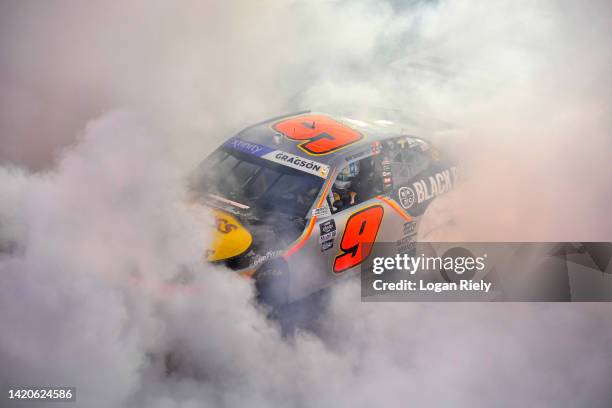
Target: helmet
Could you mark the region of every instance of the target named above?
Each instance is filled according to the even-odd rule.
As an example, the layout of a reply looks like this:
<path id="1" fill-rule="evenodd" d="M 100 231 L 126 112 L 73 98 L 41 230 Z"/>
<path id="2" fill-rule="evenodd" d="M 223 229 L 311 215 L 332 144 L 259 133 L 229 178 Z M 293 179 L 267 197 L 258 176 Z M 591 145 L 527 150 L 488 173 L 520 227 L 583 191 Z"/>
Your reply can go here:
<path id="1" fill-rule="evenodd" d="M 351 185 L 352 180 L 359 174 L 360 167 L 359 166 L 359 162 L 354 162 L 344 167 L 338 175 L 334 184 L 337 189 L 344 190 L 348 189 Z"/>

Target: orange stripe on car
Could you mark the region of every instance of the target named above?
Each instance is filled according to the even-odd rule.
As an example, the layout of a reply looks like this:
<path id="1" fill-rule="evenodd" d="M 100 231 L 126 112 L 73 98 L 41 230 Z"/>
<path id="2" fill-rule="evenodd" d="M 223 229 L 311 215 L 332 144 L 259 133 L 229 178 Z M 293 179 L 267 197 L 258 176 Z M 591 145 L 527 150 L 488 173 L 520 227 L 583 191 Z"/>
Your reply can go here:
<path id="1" fill-rule="evenodd" d="M 239 272 L 240 275 L 244 277 L 248 278 L 252 277 L 255 273 L 256 272 L 256 268 L 250 268 L 252 269 L 245 270 L 241 272 Z"/>
<path id="2" fill-rule="evenodd" d="M 306 231 L 295 245 L 288 249 L 283 258 L 286 259 L 288 258 L 300 249 L 301 249 L 308 239 L 313 230 L 316 219 L 316 216 L 313 216 Z"/>
<path id="3" fill-rule="evenodd" d="M 330 187 L 333 174 L 331 174 L 328 181 L 324 191 L 317 205 L 317 208 L 320 208 L 322 205 L 328 193 L 329 187 Z"/>
<path id="4" fill-rule="evenodd" d="M 413 221 L 413 218 L 408 214 L 394 201 L 390 199 L 383 196 L 377 196 L 376 198 L 388 205 L 393 209 L 403 218 L 407 221 Z"/>

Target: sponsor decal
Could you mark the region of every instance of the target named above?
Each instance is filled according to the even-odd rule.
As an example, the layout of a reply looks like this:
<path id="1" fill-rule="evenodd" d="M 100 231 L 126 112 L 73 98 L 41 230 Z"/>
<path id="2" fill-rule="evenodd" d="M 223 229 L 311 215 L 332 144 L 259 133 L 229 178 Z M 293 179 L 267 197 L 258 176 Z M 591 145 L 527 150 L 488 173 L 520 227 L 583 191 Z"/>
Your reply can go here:
<path id="1" fill-rule="evenodd" d="M 387 190 L 391 188 L 392 184 L 393 184 L 391 168 L 391 161 L 389 157 L 385 156 L 381 162 L 382 166 L 383 186 L 386 192 Z"/>
<path id="2" fill-rule="evenodd" d="M 253 240 L 249 231 L 242 226 L 237 218 L 230 214 L 220 210 L 212 210 L 214 221 L 211 226 L 212 231 L 211 238 L 206 256 L 208 261 L 214 262 L 223 260 L 237 256 L 245 253 L 251 245 Z"/>
<path id="3" fill-rule="evenodd" d="M 409 244 L 415 242 L 415 238 L 414 235 L 410 235 L 412 236 L 406 236 L 396 241 L 396 245 L 399 246 L 406 246 L 406 244 Z"/>
<path id="4" fill-rule="evenodd" d="M 336 237 L 337 233 L 335 221 L 331 219 L 320 224 L 320 242 L 322 242 L 332 240 Z"/>
<path id="5" fill-rule="evenodd" d="M 404 209 L 408 209 L 412 207 L 415 202 L 416 198 L 415 192 L 412 188 L 403 186 L 405 187 L 401 187 L 398 191 L 399 201 L 401 205 Z"/>
<path id="6" fill-rule="evenodd" d="M 249 267 L 251 267 L 259 265 L 269 260 L 280 257 L 282 255 L 283 251 L 279 250 L 275 250 L 271 251 L 267 251 L 264 255 L 259 254 L 255 254 L 254 256 L 250 258 L 249 263 Z"/>
<path id="7" fill-rule="evenodd" d="M 415 250 L 416 248 L 416 240 L 414 239 L 410 239 L 413 237 L 404 237 L 396 242 L 397 248 L 397 252 L 400 253 L 410 253 L 410 252 Z"/>
<path id="8" fill-rule="evenodd" d="M 309 159 L 278 150 L 274 150 L 261 156 L 262 158 L 311 174 L 324 178 L 326 178 L 329 170 L 329 166 L 317 162 Z"/>
<path id="9" fill-rule="evenodd" d="M 224 146 L 240 151 L 240 152 L 252 154 L 260 157 L 267 153 L 271 152 L 274 150 L 266 146 L 251 142 L 242 140 L 236 137 L 232 137 L 224 143 Z"/>
<path id="10" fill-rule="evenodd" d="M 333 248 L 334 242 L 334 240 L 333 239 L 321 243 L 321 252 L 323 252 Z"/>
<path id="11" fill-rule="evenodd" d="M 238 226 L 232 223 L 226 219 L 224 218 L 217 217 L 216 220 L 216 228 L 218 232 L 225 234 L 227 234 L 234 230 L 238 229 Z"/>
<path id="12" fill-rule="evenodd" d="M 324 241 L 335 238 L 337 231 L 335 230 L 328 233 L 321 235 L 320 240 L 320 241 Z"/>
<path id="13" fill-rule="evenodd" d="M 319 208 L 316 208 L 312 210 L 312 216 L 315 216 L 321 218 L 331 216 L 331 212 L 326 202 L 325 202 L 323 206 Z"/>
<path id="14" fill-rule="evenodd" d="M 456 168 L 452 166 L 452 168 L 445 170 L 427 178 L 428 179 L 423 179 L 413 183 L 413 189 L 416 194 L 416 202 L 419 204 L 434 198 L 439 195 L 449 192 L 453 187 L 453 180 L 456 180 Z"/>
<path id="15" fill-rule="evenodd" d="M 416 227 L 416 222 L 412 221 L 406 223 L 404 223 L 403 230 L 403 235 L 406 236 L 412 235 L 415 233 Z"/>

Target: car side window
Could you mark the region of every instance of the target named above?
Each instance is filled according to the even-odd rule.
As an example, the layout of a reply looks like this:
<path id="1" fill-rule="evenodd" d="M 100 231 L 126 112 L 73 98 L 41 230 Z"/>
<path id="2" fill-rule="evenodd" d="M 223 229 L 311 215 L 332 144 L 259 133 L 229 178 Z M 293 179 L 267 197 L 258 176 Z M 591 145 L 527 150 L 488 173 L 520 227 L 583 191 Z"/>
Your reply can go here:
<path id="1" fill-rule="evenodd" d="M 429 166 L 430 162 L 430 156 L 421 151 L 418 150 L 418 148 L 412 148 L 407 151 L 402 155 L 404 167 L 408 177 L 412 178 L 416 176 L 423 171 Z"/>
<path id="2" fill-rule="evenodd" d="M 429 146 L 424 143 L 398 143 L 394 144 L 394 148 L 390 153 L 392 160 L 391 166 L 394 182 L 398 184 L 403 184 L 414 178 L 427 169 L 431 162 L 431 156 L 429 153 Z"/>
<path id="3" fill-rule="evenodd" d="M 352 207 L 370 199 L 382 193 L 382 181 L 380 171 L 380 158 L 377 156 L 371 156 L 355 162 L 347 163 L 345 167 L 339 170 L 337 177 L 332 186 L 330 197 L 332 213 L 334 213 Z"/>

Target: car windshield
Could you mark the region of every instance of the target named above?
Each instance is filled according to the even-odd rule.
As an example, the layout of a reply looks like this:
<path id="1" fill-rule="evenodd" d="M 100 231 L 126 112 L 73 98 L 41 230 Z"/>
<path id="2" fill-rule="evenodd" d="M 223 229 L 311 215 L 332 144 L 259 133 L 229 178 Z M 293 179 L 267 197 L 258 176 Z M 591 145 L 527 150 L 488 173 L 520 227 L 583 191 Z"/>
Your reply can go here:
<path id="1" fill-rule="evenodd" d="M 269 161 L 250 154 L 244 154 L 225 147 L 221 147 L 204 160 L 192 177 L 192 188 L 199 194 L 207 196 L 218 196 L 249 207 L 255 211 L 269 212 L 274 211 L 304 217 L 311 206 L 321 188 L 323 182 L 322 178 Z"/>

